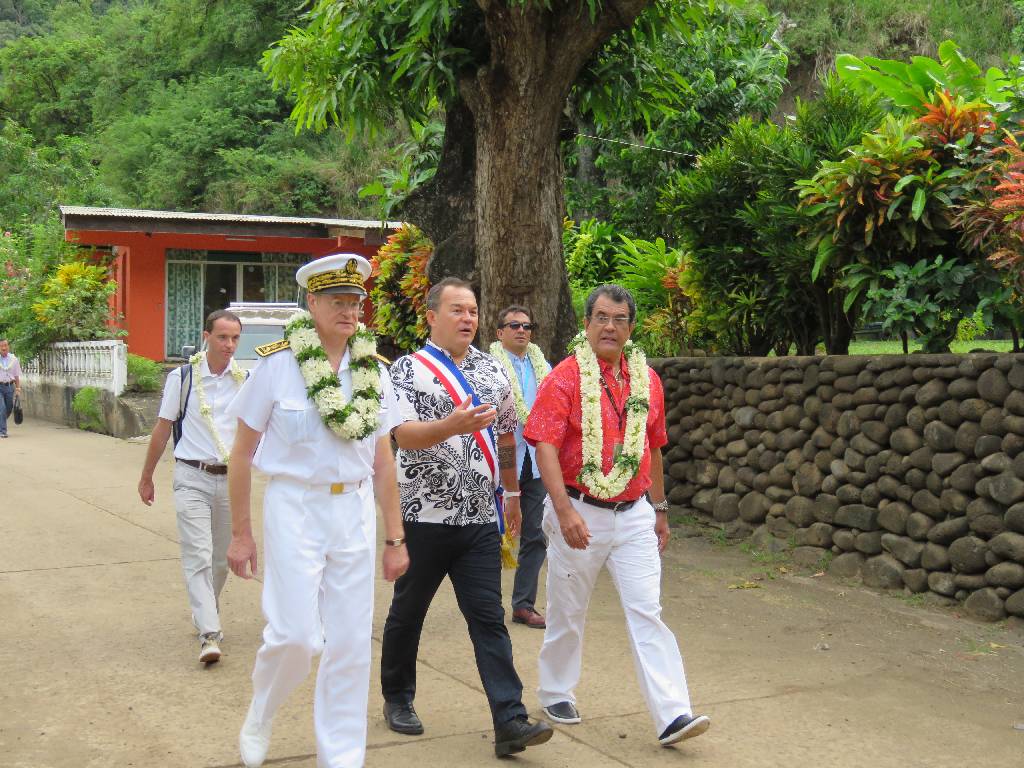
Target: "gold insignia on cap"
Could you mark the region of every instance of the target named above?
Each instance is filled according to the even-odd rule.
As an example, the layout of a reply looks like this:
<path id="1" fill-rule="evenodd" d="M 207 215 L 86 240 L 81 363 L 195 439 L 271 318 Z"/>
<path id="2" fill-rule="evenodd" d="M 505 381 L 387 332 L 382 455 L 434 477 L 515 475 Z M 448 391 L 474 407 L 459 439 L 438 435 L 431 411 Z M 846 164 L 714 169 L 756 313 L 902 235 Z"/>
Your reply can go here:
<path id="1" fill-rule="evenodd" d="M 364 290 L 364 281 L 355 259 L 349 259 L 344 268 L 325 271 L 309 277 L 307 283 L 307 290 L 313 293 L 336 287 L 343 286 L 355 287 Z"/>

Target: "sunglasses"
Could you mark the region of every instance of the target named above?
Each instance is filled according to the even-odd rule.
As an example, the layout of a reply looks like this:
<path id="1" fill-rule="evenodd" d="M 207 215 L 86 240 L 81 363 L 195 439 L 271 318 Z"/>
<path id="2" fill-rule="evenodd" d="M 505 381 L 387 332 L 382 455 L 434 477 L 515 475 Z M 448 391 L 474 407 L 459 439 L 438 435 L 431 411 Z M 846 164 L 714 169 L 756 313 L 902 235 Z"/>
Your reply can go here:
<path id="1" fill-rule="evenodd" d="M 528 322 L 510 321 L 512 322 L 507 322 L 502 325 L 503 328 L 510 328 L 514 330 L 523 329 L 527 331 L 532 331 L 537 327 L 535 323 Z"/>

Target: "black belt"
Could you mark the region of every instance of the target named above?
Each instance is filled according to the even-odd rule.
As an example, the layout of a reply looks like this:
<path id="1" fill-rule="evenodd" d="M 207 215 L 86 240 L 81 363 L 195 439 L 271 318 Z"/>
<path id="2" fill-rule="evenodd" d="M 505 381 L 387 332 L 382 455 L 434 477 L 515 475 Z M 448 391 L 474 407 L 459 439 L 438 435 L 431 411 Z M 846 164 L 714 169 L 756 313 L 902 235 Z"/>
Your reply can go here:
<path id="1" fill-rule="evenodd" d="M 227 474 L 227 466 L 223 464 L 209 464 L 194 460 L 176 458 L 178 462 L 188 465 L 206 472 L 213 475 L 223 475 Z"/>
<path id="2" fill-rule="evenodd" d="M 592 497 L 573 487 L 567 486 L 566 491 L 569 496 L 576 499 L 593 506 L 618 512 L 627 510 L 633 507 L 639 499 L 626 500 L 615 502 Z"/>

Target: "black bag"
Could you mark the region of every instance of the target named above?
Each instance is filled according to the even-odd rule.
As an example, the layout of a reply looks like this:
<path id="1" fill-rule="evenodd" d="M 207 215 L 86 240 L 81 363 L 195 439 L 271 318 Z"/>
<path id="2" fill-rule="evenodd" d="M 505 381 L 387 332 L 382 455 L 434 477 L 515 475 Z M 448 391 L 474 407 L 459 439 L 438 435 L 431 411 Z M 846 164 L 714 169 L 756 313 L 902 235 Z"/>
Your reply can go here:
<path id="1" fill-rule="evenodd" d="M 24 419 L 23 411 L 19 396 L 15 394 L 13 401 L 13 411 L 12 409 L 14 423 L 20 426 Z"/>

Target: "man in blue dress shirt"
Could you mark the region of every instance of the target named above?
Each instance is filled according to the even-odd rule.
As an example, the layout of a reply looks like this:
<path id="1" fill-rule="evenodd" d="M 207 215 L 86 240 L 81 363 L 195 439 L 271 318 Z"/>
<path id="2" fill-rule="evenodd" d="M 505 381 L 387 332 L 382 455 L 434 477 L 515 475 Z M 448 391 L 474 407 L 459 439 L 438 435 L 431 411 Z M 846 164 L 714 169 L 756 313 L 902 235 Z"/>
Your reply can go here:
<path id="1" fill-rule="evenodd" d="M 519 426 L 515 433 L 521 496 L 522 524 L 518 562 L 512 597 L 513 621 L 537 629 L 545 629 L 545 618 L 535 610 L 539 571 L 545 559 L 546 541 L 542 528 L 543 504 L 546 493 L 535 458 L 535 449 L 524 441 L 523 431 L 528 413 L 534 402 L 539 384 L 551 369 L 539 347 L 531 342 L 534 325 L 529 308 L 513 305 L 502 310 L 498 317 L 497 340 L 491 351 L 503 364 L 511 380 L 519 418 Z"/>

